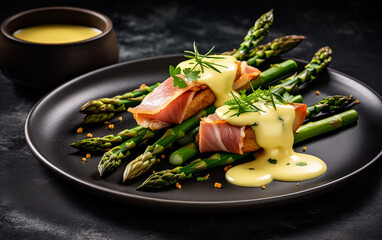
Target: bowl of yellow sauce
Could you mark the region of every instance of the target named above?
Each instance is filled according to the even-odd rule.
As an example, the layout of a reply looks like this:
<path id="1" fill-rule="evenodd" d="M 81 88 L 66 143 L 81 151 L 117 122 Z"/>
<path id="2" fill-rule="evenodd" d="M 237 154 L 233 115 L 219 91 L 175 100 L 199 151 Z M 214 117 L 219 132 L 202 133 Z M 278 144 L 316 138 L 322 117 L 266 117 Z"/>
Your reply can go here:
<path id="1" fill-rule="evenodd" d="M 28 10 L 9 17 L 1 24 L 0 43 L 0 68 L 4 75 L 19 85 L 35 89 L 50 89 L 71 79 L 88 72 L 118 62 L 118 44 L 111 20 L 104 14 L 87 9 L 72 7 L 47 7 Z"/>

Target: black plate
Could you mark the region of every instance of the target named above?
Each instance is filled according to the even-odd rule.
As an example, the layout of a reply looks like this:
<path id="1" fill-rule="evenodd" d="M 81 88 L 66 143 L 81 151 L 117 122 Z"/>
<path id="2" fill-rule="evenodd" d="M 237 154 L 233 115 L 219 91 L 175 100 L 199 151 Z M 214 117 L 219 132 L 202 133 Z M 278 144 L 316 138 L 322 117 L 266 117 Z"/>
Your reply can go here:
<path id="1" fill-rule="evenodd" d="M 245 188 L 232 185 L 225 181 L 223 167 L 209 171 L 211 177 L 208 181 L 198 182 L 192 179 L 182 183 L 183 190 L 173 188 L 160 192 L 141 192 L 134 190 L 145 178 L 141 178 L 129 185 L 122 185 L 121 180 L 123 171 L 128 161 L 128 158 L 117 171 L 105 178 L 99 178 L 96 168 L 101 155 L 95 155 L 86 162 L 80 161 L 85 154 L 73 149 L 67 144 L 86 137 L 86 133 L 90 132 L 95 136 L 104 136 L 134 126 L 135 122 L 130 114 L 126 112 L 121 114 L 124 120 L 121 124 L 115 119 L 115 130 L 109 130 L 103 125 L 84 128 L 84 134 L 75 134 L 84 116 L 78 112 L 79 107 L 88 100 L 106 96 L 114 96 L 136 88 L 143 83 L 149 84 L 162 81 L 168 77 L 168 65 L 175 65 L 183 59 L 180 55 L 170 55 L 122 63 L 101 69 L 79 77 L 57 88 L 42 99 L 33 107 L 26 120 L 25 131 L 27 142 L 32 152 L 44 165 L 76 186 L 100 195 L 132 204 L 148 207 L 182 210 L 213 210 L 226 209 L 237 210 L 273 204 L 279 204 L 289 200 L 298 200 L 333 188 L 368 167 L 381 156 L 382 142 L 381 130 L 382 114 L 382 99 L 377 93 L 357 80 L 337 71 L 330 69 L 324 73 L 302 92 L 306 105 L 319 101 L 324 96 L 336 94 L 353 95 L 361 102 L 355 108 L 359 114 L 359 120 L 356 124 L 333 134 L 329 134 L 302 144 L 295 149 L 300 152 L 303 145 L 307 147 L 307 153 L 318 156 L 326 162 L 328 169 L 324 175 L 312 180 L 301 182 L 299 186 L 294 182 L 272 182 L 263 190 L 259 188 Z M 169 168 L 165 159 L 155 165 L 154 170 Z M 223 189 L 213 188 L 215 182 L 222 183 Z M 135 156 L 145 148 L 141 147 L 132 151 Z M 300 68 L 307 62 L 297 60 Z M 320 96 L 315 94 L 316 89 L 322 92 Z"/>

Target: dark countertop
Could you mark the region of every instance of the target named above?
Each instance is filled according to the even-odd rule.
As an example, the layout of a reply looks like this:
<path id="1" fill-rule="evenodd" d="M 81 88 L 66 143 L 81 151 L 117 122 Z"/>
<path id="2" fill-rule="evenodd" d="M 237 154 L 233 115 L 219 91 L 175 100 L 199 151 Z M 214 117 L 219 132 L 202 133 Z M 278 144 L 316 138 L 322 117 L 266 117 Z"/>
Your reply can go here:
<path id="1" fill-rule="evenodd" d="M 53 174 L 32 155 L 25 142 L 24 123 L 30 109 L 45 93 L 16 86 L 0 73 L 0 239 L 249 239 L 382 239 L 382 165 L 380 161 L 355 179 L 336 189 L 305 200 L 274 207 L 225 215 L 224 213 L 203 215 L 170 214 L 166 215 L 141 210 L 97 197 L 74 187 Z M 299 47 L 286 55 L 302 59 L 309 60 L 316 49 L 327 44 L 335 51 L 330 67 L 356 78 L 382 94 L 381 68 L 382 56 L 380 23 L 382 18 L 376 1 L 325 1 L 311 2 L 312 5 L 290 1 L 255 4 L 245 6 L 243 2 L 214 3 L 210 1 L 166 2 L 155 2 L 141 1 L 132 5 L 110 1 L 100 3 L 93 1 L 21 1 L 1 1 L 0 20 L 20 11 L 37 7 L 59 5 L 78 6 L 100 11 L 109 16 L 114 23 L 120 46 L 120 62 L 146 57 L 182 52 L 190 47 L 194 40 L 203 48 L 209 48 L 212 44 L 219 51 L 235 48 L 258 16 L 271 8 L 275 9 L 275 21 L 267 40 L 287 34 L 300 34 L 308 37 Z"/>

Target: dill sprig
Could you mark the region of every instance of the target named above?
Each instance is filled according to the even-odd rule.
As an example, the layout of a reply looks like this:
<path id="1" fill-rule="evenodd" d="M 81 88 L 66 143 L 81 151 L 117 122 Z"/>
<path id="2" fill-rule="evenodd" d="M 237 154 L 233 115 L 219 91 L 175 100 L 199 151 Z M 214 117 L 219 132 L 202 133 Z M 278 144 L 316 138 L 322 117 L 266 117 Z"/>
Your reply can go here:
<path id="1" fill-rule="evenodd" d="M 199 73 L 204 73 L 204 68 L 209 68 L 219 73 L 222 73 L 216 66 L 222 67 L 226 67 L 226 66 L 205 60 L 208 59 L 222 59 L 225 57 L 213 56 L 209 56 L 214 49 L 214 45 L 206 54 L 200 54 L 195 42 L 194 41 L 193 46 L 194 51 L 183 51 L 191 55 L 184 55 L 184 57 L 195 60 L 194 67 L 182 69 L 179 67 L 174 68 L 171 64 L 169 68 L 169 73 L 172 78 L 174 83 L 174 87 L 178 86 L 179 88 L 183 88 L 188 86 L 185 80 L 190 81 L 197 81 L 200 77 Z M 179 77 L 180 73 L 184 75 L 184 79 L 181 77 Z M 195 68 L 200 65 L 200 71 Z"/>

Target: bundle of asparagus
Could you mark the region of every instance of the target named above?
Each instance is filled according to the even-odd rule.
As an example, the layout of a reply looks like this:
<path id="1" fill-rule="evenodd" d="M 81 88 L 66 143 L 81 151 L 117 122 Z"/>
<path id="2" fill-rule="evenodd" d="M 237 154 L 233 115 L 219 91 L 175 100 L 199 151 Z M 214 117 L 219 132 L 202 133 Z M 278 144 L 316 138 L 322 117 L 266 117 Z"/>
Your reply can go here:
<path id="1" fill-rule="evenodd" d="M 182 144 L 189 144 L 171 154 L 170 163 L 180 165 L 199 153 L 193 140 L 198 131 L 200 118 L 214 112 L 216 107 L 210 106 L 175 127 L 167 129 L 163 135 L 156 141 L 147 147 L 143 153 L 127 165 L 123 175 L 124 182 L 137 177 L 148 171 L 157 161 L 157 157 L 166 149 L 177 141 Z M 101 176 L 111 172 L 121 165 L 123 159 L 130 154 L 129 150 L 148 139 L 158 137 L 162 131 L 152 131 L 137 125 L 136 127 L 122 131 L 116 135 L 110 135 L 99 138 L 84 139 L 71 144 L 71 146 L 83 151 L 106 151 L 103 156 L 98 166 L 98 171 Z M 246 60 L 248 64 L 257 67 L 268 59 L 279 56 L 295 47 L 305 38 L 304 36 L 290 35 L 274 39 L 266 44 L 257 46 L 260 41 L 266 36 L 273 21 L 273 9 L 260 17 L 249 31 L 236 51 L 224 53 L 230 54 L 240 60 Z M 157 190 L 193 176 L 197 173 L 216 166 L 224 165 L 245 157 L 249 152 L 242 155 L 226 153 L 217 153 L 206 159 L 197 159 L 188 165 L 168 170 L 164 170 L 150 176 L 138 189 L 143 190 Z M 140 103 L 145 96 L 161 84 L 159 83 L 150 86 L 146 86 L 128 93 L 110 98 L 103 98 L 90 101 L 81 107 L 80 112 L 87 114 L 83 123 L 96 123 L 111 119 L 115 113 L 123 111 Z M 292 93 L 303 84 L 312 82 L 330 63 L 332 51 L 329 47 L 323 47 L 316 52 L 312 59 L 301 72 L 279 81 L 273 85 L 272 92 L 276 94 Z M 328 118 L 323 120 L 302 125 L 297 131 L 294 143 L 297 143 L 344 126 L 357 121 L 358 114 L 352 110 Z M 275 64 L 263 72 L 251 82 L 253 88 L 261 87 L 296 70 L 297 64 L 294 60 L 287 60 L 281 63 Z M 318 103 L 309 107 L 305 118 L 310 119 L 320 113 L 327 113 L 341 110 L 352 102 L 352 98 L 339 95 L 324 98 Z M 302 102 L 302 96 L 294 96 L 293 102 Z"/>

